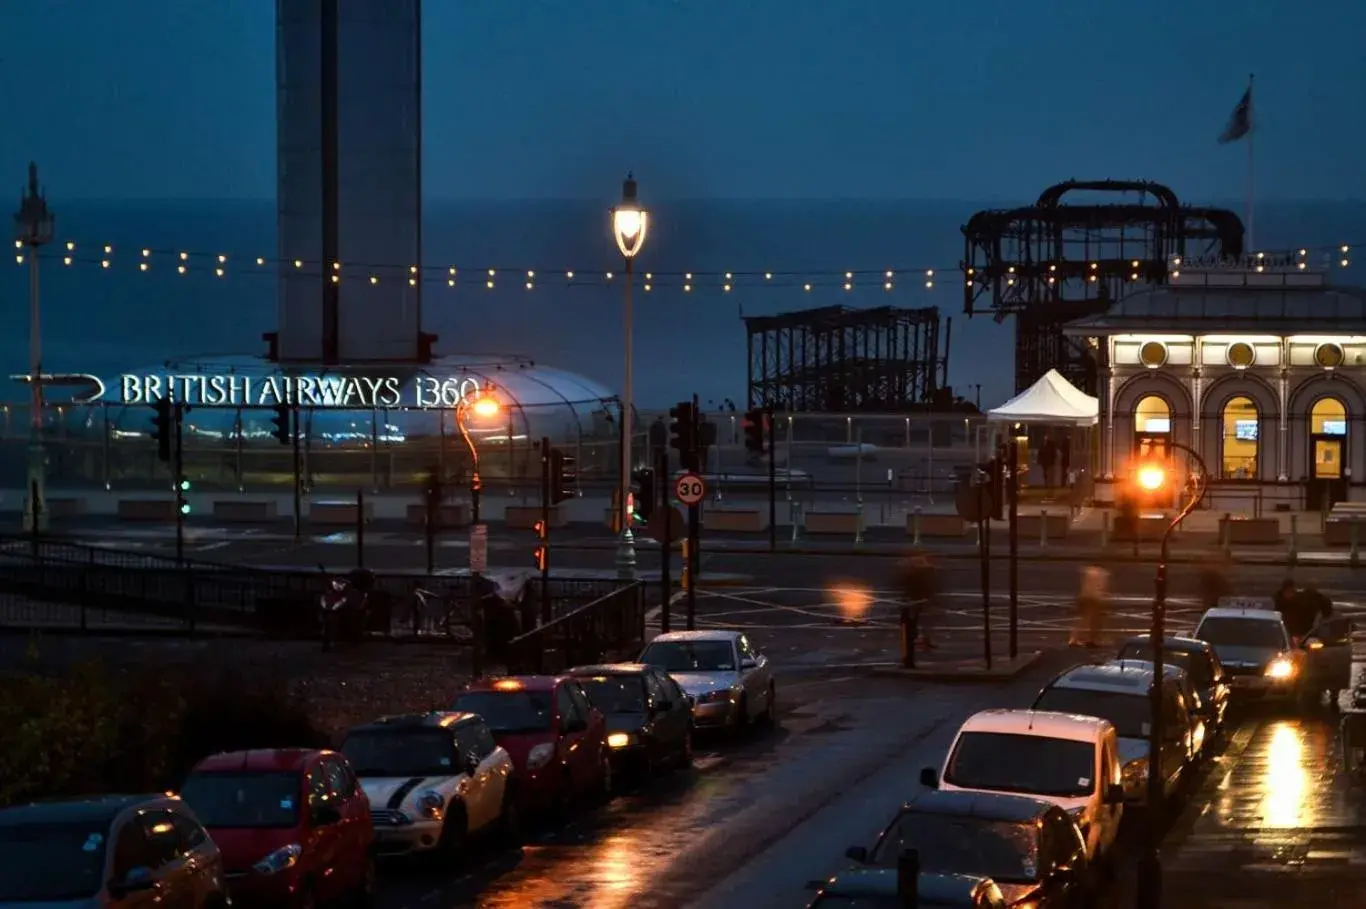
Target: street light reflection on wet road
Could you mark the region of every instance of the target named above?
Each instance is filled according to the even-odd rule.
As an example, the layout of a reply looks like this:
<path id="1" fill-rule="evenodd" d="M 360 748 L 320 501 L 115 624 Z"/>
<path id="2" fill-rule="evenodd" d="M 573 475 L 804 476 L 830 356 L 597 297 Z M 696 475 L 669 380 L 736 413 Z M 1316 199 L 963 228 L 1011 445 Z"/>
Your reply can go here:
<path id="1" fill-rule="evenodd" d="M 1297 828 L 1312 824 L 1314 819 L 1305 815 L 1312 807 L 1305 797 L 1310 784 L 1305 763 L 1304 731 L 1300 723 L 1281 721 L 1274 725 L 1267 750 L 1264 774 L 1259 782 L 1262 793 L 1262 801 L 1259 812 L 1264 828 Z"/>

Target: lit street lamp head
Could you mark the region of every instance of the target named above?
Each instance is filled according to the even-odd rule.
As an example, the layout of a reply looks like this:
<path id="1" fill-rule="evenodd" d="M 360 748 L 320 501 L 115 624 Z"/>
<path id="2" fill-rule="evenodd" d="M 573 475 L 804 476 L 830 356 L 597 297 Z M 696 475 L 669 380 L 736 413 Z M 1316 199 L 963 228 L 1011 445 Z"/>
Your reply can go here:
<path id="1" fill-rule="evenodd" d="M 637 199 L 637 183 L 629 173 L 623 185 L 622 203 L 613 210 L 613 230 L 618 247 L 623 256 L 628 259 L 634 258 L 643 246 L 648 230 L 648 212 L 639 206 Z"/>
<path id="2" fill-rule="evenodd" d="M 499 414 L 501 408 L 497 399 L 487 395 L 480 395 L 470 406 L 475 416 L 481 419 L 491 419 Z"/>
<path id="3" fill-rule="evenodd" d="M 1157 491 L 1165 485 L 1166 475 L 1164 468 L 1158 465 L 1149 464 L 1139 467 L 1136 477 L 1139 486 L 1146 491 Z"/>
<path id="4" fill-rule="evenodd" d="M 39 247 L 51 241 L 54 232 L 55 218 L 47 207 L 44 195 L 39 184 L 36 163 L 31 162 L 29 166 L 27 192 L 22 196 L 19 210 L 14 214 L 15 237 L 19 244 L 30 247 Z"/>

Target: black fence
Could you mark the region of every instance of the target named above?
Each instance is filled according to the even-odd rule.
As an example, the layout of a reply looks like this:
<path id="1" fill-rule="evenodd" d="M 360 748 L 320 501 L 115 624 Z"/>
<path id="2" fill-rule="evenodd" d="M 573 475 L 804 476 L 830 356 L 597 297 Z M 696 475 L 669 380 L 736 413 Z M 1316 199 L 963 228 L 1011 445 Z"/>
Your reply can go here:
<path id="1" fill-rule="evenodd" d="M 557 672 L 572 666 L 633 659 L 644 644 L 646 617 L 646 585 L 637 580 L 617 588 L 594 600 L 565 613 L 514 638 L 507 645 L 506 661 L 509 672 L 515 674 Z"/>

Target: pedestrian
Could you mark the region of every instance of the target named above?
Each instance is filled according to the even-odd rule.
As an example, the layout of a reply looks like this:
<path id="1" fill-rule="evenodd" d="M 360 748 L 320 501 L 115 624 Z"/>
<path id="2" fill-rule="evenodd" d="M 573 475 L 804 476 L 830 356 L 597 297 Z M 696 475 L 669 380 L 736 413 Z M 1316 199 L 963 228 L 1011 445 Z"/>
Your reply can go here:
<path id="1" fill-rule="evenodd" d="M 1109 572 L 1098 566 L 1089 566 L 1083 569 L 1080 589 L 1077 600 L 1077 618 L 1069 638 L 1069 646 L 1100 647 L 1105 615 L 1108 608 L 1108 592 Z"/>
<path id="2" fill-rule="evenodd" d="M 908 559 L 904 566 L 902 582 L 904 592 L 917 619 L 920 644 L 927 649 L 936 649 L 933 639 L 933 632 L 938 623 L 938 583 L 935 569 L 928 557 L 922 554 L 915 554 Z"/>
<path id="3" fill-rule="evenodd" d="M 1279 588 L 1273 596 L 1274 609 L 1280 614 L 1288 630 L 1297 622 L 1293 615 L 1297 598 L 1299 593 L 1298 588 L 1293 578 L 1286 577 Z"/>
<path id="4" fill-rule="evenodd" d="M 1297 644 L 1306 635 L 1313 631 L 1319 623 L 1332 617 L 1333 609 L 1331 600 L 1318 588 L 1317 583 L 1312 581 L 1298 592 L 1292 603 L 1291 612 L 1293 616 L 1294 627 L 1287 626 Z"/>
<path id="5" fill-rule="evenodd" d="M 1222 599 L 1232 595 L 1232 589 L 1228 574 L 1228 557 L 1222 548 L 1216 547 L 1209 557 L 1202 561 L 1198 574 L 1198 579 L 1202 608 L 1208 609 L 1217 607 Z"/>

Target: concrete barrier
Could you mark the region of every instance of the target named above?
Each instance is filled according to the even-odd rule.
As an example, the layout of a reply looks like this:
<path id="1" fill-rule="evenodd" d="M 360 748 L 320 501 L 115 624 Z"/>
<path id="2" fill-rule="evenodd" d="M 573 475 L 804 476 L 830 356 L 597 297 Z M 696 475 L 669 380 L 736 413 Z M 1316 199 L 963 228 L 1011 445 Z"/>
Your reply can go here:
<path id="1" fill-rule="evenodd" d="M 530 506 L 508 505 L 505 510 L 505 524 L 510 529 L 521 529 L 528 530 L 533 529 L 535 525 L 542 518 L 542 510 L 540 506 Z M 550 507 L 548 514 L 550 528 L 560 528 L 567 525 L 567 517 L 562 509 L 557 505 Z"/>
<path id="2" fill-rule="evenodd" d="M 176 520 L 176 510 L 177 504 L 174 499 L 120 499 L 117 504 L 117 516 L 122 520 L 172 522 Z"/>
<path id="3" fill-rule="evenodd" d="M 86 500 L 82 498 L 59 497 L 46 499 L 47 515 L 49 519 L 58 519 L 83 516 L 86 512 Z"/>
<path id="4" fill-rule="evenodd" d="M 308 520 L 309 524 L 332 526 L 355 526 L 358 522 L 357 502 L 353 501 L 314 501 L 308 505 Z M 368 524 L 373 518 L 373 503 L 367 500 L 364 504 L 364 519 Z"/>
<path id="5" fill-rule="evenodd" d="M 907 515 L 907 532 L 913 539 L 930 538 L 959 538 L 966 535 L 967 525 L 961 516 L 954 514 L 924 514 L 917 511 Z"/>
<path id="6" fill-rule="evenodd" d="M 1353 526 L 1356 526 L 1355 537 L 1358 544 L 1366 543 L 1366 516 L 1361 517 L 1344 515 L 1345 516 L 1331 516 L 1326 519 L 1324 526 L 1324 540 L 1327 545 L 1346 546 L 1351 544 L 1353 537 Z"/>
<path id="7" fill-rule="evenodd" d="M 1066 537 L 1070 531 L 1071 525 L 1070 511 L 1065 507 L 1057 512 L 1045 512 L 1034 514 L 1021 514 L 1018 518 L 1018 532 L 1020 539 L 1046 544 L 1047 541 L 1060 540 Z"/>
<path id="8" fill-rule="evenodd" d="M 708 508 L 702 514 L 702 525 L 705 530 L 724 532 L 762 532 L 768 528 L 767 510 L 735 508 Z"/>
<path id="9" fill-rule="evenodd" d="M 1160 540 L 1170 523 L 1170 517 L 1162 514 L 1143 514 L 1135 521 L 1120 515 L 1114 516 L 1112 531 L 1112 540 L 1116 542 L 1155 541 Z"/>
<path id="10" fill-rule="evenodd" d="M 807 534 L 836 534 L 853 536 L 861 531 L 862 515 L 856 512 L 806 512 L 804 520 L 804 529 Z"/>
<path id="11" fill-rule="evenodd" d="M 214 519 L 227 522 L 262 523 L 275 520 L 278 516 L 278 503 L 273 500 L 248 500 L 235 499 L 231 500 L 217 500 L 212 503 L 212 515 Z"/>
<path id="12" fill-rule="evenodd" d="M 434 516 L 437 528 L 456 528 L 468 526 L 471 522 L 471 507 L 465 503 L 446 503 L 439 506 Z M 427 521 L 427 506 L 423 503 L 408 503 L 406 510 L 405 521 L 410 526 L 424 528 Z"/>
<path id="13" fill-rule="evenodd" d="M 1280 543 L 1282 538 L 1279 519 L 1272 517 L 1259 517 L 1225 516 L 1221 522 L 1225 543 L 1232 545 L 1262 545 Z"/>

